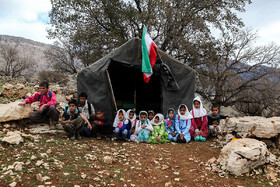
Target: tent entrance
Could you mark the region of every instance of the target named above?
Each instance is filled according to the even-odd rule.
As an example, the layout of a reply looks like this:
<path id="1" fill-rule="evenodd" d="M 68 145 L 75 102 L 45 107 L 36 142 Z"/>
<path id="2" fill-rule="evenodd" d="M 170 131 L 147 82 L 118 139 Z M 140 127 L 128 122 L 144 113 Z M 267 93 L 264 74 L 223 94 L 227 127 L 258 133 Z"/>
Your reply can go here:
<path id="1" fill-rule="evenodd" d="M 137 67 L 125 62 L 120 62 L 112 60 L 110 64 L 108 69 L 115 98 L 118 109 L 123 109 L 128 110 L 126 109 L 136 108 L 137 115 L 141 110 L 153 110 L 156 112 L 162 112 L 162 97 L 161 90 L 160 75 L 153 74 L 148 84 L 143 81 L 143 74 L 141 71 L 140 66 Z"/>

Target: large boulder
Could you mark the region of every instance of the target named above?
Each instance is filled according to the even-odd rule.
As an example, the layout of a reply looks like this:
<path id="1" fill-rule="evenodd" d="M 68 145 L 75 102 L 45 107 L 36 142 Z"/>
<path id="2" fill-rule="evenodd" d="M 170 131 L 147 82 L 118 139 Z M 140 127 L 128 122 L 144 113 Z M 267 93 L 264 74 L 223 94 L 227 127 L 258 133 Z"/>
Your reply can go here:
<path id="1" fill-rule="evenodd" d="M 273 137 L 277 137 L 280 132 L 280 117 L 267 118 L 252 116 L 254 117 L 244 116 L 246 117 L 235 118 L 231 118 L 228 122 L 223 125 L 225 125 L 224 129 L 226 134 L 234 134 L 240 137 L 251 137 L 264 138 L 268 139 Z"/>
<path id="2" fill-rule="evenodd" d="M 248 172 L 257 167 L 266 164 L 264 163 L 274 162 L 276 161 L 276 157 L 268 151 L 266 145 L 262 142 L 255 139 L 245 138 L 233 141 L 229 143 L 222 149 L 218 159 L 217 161 L 221 168 L 222 168 L 226 171 L 234 175 L 240 176 L 241 175 Z"/>
<path id="3" fill-rule="evenodd" d="M 21 106 L 17 105 L 21 102 L 20 101 L 16 101 L 11 103 L 5 104 L 0 104 L 0 122 L 5 122 L 15 120 L 21 120 L 25 118 L 28 118 L 33 111 L 34 109 L 35 108 L 31 107 L 35 105 L 30 106 L 30 105 Z"/>
<path id="4" fill-rule="evenodd" d="M 25 88 L 26 87 L 22 84 L 19 84 L 19 83 L 15 85 L 9 84 L 5 84 L 3 87 L 3 91 L 2 89 L 1 95 L 5 96 L 3 97 L 16 98 L 21 98 L 25 97 L 29 90 Z"/>

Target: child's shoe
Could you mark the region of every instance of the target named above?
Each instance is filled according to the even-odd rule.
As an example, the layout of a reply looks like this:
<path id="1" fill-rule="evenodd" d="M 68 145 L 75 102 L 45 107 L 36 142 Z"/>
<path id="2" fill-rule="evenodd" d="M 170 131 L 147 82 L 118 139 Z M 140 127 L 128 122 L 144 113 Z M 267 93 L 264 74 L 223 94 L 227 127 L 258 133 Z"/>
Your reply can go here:
<path id="1" fill-rule="evenodd" d="M 81 140 L 81 135 L 78 133 L 76 133 L 76 138 L 77 140 Z"/>
<path id="2" fill-rule="evenodd" d="M 206 141 L 206 138 L 202 136 L 200 136 L 200 141 L 202 142 Z"/>
<path id="3" fill-rule="evenodd" d="M 196 141 L 199 141 L 200 140 L 200 136 L 198 136 L 194 137 L 195 142 Z"/>
<path id="4" fill-rule="evenodd" d="M 70 140 L 75 140 L 76 139 L 75 135 L 74 135 L 70 137 Z"/>

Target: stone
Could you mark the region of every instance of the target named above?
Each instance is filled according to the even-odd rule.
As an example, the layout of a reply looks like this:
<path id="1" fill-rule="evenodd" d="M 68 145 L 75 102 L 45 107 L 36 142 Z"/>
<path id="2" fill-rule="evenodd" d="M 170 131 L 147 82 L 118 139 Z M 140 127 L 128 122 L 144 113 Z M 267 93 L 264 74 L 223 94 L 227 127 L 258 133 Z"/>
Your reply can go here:
<path id="1" fill-rule="evenodd" d="M 213 157 L 207 161 L 210 162 L 208 163 L 213 164 L 217 159 L 215 157 Z"/>
<path id="2" fill-rule="evenodd" d="M 226 123 L 225 128 L 227 133 L 230 134 L 235 134 L 240 137 L 244 138 L 248 137 L 253 138 L 255 137 L 260 138 L 264 138 L 268 139 L 273 137 L 277 137 L 280 132 L 280 117 L 267 118 L 254 116 L 244 116 L 246 117 L 236 118 L 230 118 L 230 120 Z"/>
<path id="3" fill-rule="evenodd" d="M 168 169 L 170 167 L 167 165 L 162 165 L 161 169 L 164 170 Z"/>
<path id="4" fill-rule="evenodd" d="M 27 104 L 24 106 L 19 106 L 20 101 L 17 101 L 6 104 L 0 104 L 0 113 L 1 119 L 0 117 L 0 122 L 6 122 L 14 120 L 21 120 L 29 117 L 33 111 L 33 107 Z"/>
<path id="5" fill-rule="evenodd" d="M 40 166 L 44 163 L 43 160 L 38 160 L 35 165 L 39 167 Z"/>
<path id="6" fill-rule="evenodd" d="M 5 84 L 3 87 L 3 89 L 1 93 L 4 97 L 14 98 L 18 99 L 16 98 L 22 98 L 28 93 L 28 89 L 24 89 L 25 86 L 21 84 L 13 85 L 9 84 Z"/>
<path id="7" fill-rule="evenodd" d="M 165 185 L 165 187 L 173 186 L 172 185 L 172 183 L 170 182 L 166 182 Z"/>
<path id="8" fill-rule="evenodd" d="M 3 127 L 8 129 L 9 127 L 10 129 L 10 125 L 8 124 L 4 124 Z"/>
<path id="9" fill-rule="evenodd" d="M 15 187 L 17 184 L 17 182 L 13 182 L 9 184 L 9 187 Z"/>
<path id="10" fill-rule="evenodd" d="M 40 174 L 36 174 L 36 178 L 38 181 L 42 181 L 42 175 Z"/>
<path id="11" fill-rule="evenodd" d="M 245 173 L 247 173 L 253 169 L 266 163 L 268 163 L 274 160 L 275 162 L 276 158 L 276 157 L 268 151 L 267 147 L 266 147 L 265 143 L 262 142 L 257 140 L 248 138 L 243 138 L 245 139 L 241 139 L 233 141 L 229 143 L 222 149 L 218 159 L 217 161 L 218 163 L 221 167 L 226 168 L 226 171 L 230 172 L 231 174 L 239 176 Z"/>
<path id="12" fill-rule="evenodd" d="M 24 164 L 23 162 L 15 162 L 14 165 L 15 165 L 14 168 L 15 171 L 22 171 L 22 168 Z"/>
<path id="13" fill-rule="evenodd" d="M 43 178 L 42 176 L 42 181 L 50 180 L 50 177 L 46 176 L 44 176 Z"/>
<path id="14" fill-rule="evenodd" d="M 112 164 L 114 160 L 112 156 L 105 156 L 103 159 L 104 163 L 108 164 Z"/>
<path id="15" fill-rule="evenodd" d="M 38 158 L 34 155 L 32 155 L 30 159 L 33 160 L 37 159 Z"/>
<path id="16" fill-rule="evenodd" d="M 86 174 L 82 173 L 81 176 L 82 179 L 84 179 L 88 176 Z"/>
<path id="17" fill-rule="evenodd" d="M 23 138 L 21 137 L 21 133 L 18 131 L 14 131 L 16 132 L 8 132 L 6 136 L 6 137 L 3 138 L 2 141 L 7 143 L 12 144 L 18 145 L 19 143 L 23 142 Z"/>
<path id="18" fill-rule="evenodd" d="M 234 138 L 235 138 L 235 136 L 231 134 L 226 134 L 225 137 L 225 142 L 228 143 Z"/>
<path id="19" fill-rule="evenodd" d="M 11 170 L 9 170 L 4 173 L 2 174 L 6 175 L 10 175 L 10 176 L 14 175 L 13 171 Z"/>

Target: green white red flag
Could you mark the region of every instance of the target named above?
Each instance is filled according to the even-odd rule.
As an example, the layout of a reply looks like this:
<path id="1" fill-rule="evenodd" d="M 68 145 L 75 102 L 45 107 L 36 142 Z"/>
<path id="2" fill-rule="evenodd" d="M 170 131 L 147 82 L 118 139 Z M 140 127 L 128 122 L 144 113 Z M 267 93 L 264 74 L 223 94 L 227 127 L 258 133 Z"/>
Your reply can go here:
<path id="1" fill-rule="evenodd" d="M 145 25 L 143 29 L 142 40 L 142 70 L 145 82 L 148 83 L 153 73 L 153 71 L 152 69 L 154 65 L 156 62 L 157 53 L 156 52 L 157 47 L 154 42 L 149 35 L 146 30 Z"/>

